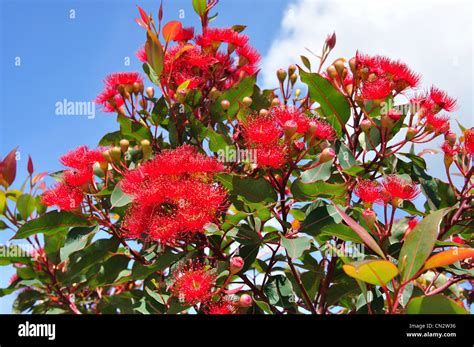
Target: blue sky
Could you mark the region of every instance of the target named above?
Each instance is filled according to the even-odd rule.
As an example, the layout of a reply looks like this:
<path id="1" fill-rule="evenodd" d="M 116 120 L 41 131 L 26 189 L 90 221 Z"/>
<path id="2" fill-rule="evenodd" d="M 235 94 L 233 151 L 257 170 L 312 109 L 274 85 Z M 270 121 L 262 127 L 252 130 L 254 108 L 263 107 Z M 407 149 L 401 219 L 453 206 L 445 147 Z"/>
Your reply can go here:
<path id="1" fill-rule="evenodd" d="M 141 64 L 133 54 L 144 43 L 145 33 L 134 21 L 138 14 L 135 4 L 156 15 L 160 1 L 113 1 L 109 0 L 57 1 L 44 1 L 0 0 L 0 158 L 17 145 L 21 154 L 19 178 L 25 177 L 27 155 L 32 154 L 36 172 L 61 169 L 57 157 L 82 143 L 94 147 L 104 134 L 118 129 L 114 115 L 97 113 L 93 120 L 83 116 L 59 116 L 55 114 L 55 104 L 65 99 L 69 101 L 91 101 L 102 88 L 102 80 L 107 74 L 118 71 L 141 71 Z M 395 9 L 392 2 L 358 1 L 356 7 L 345 1 L 301 0 L 222 0 L 217 8 L 219 15 L 213 26 L 248 25 L 246 32 L 263 57 L 261 81 L 268 87 L 274 84 L 274 69 L 298 61 L 301 53 L 309 56 L 305 47 L 318 52 L 326 35 L 336 29 L 338 37 L 333 60 L 341 56 L 351 57 L 357 47 L 368 53 L 386 54 L 405 61 L 423 74 L 426 88 L 434 83 L 459 98 L 461 108 L 456 118 L 473 127 L 472 84 L 472 4 L 468 1 L 438 2 L 399 2 Z M 198 26 L 198 19 L 192 9 L 191 0 L 164 0 L 165 21 L 179 19 L 186 26 Z M 10 312 L 12 297 L 0 298 L 0 313 Z M 12 272 L 4 267 L 0 269 L 0 287 L 6 285 Z M 0 232 L 0 243 L 4 243 L 12 235 Z M 130 67 L 124 64 L 128 56 L 130 60 Z M 14 65 L 18 58 L 22 60 L 20 66 Z M 73 10 L 76 18 L 69 18 Z M 434 25 L 441 20 L 443 25 Z"/>

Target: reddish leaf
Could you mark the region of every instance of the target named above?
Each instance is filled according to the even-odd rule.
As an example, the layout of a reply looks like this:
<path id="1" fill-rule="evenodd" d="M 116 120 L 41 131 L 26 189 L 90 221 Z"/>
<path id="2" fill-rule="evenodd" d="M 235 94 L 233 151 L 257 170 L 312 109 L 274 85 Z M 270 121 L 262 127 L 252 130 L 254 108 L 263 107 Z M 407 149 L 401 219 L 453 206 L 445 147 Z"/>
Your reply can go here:
<path id="1" fill-rule="evenodd" d="M 376 253 L 382 257 L 385 258 L 384 254 L 380 247 L 370 234 L 357 222 L 348 215 L 343 211 L 335 204 L 334 205 L 335 209 L 351 229 L 356 232 L 366 245 Z"/>
<path id="2" fill-rule="evenodd" d="M 12 184 L 15 179 L 16 175 L 16 149 L 15 147 L 0 163 L 0 184 L 4 185 L 7 188 Z"/>
<path id="3" fill-rule="evenodd" d="M 135 20 L 137 24 L 141 27 L 146 30 L 148 29 L 147 25 L 145 24 L 141 18 L 136 18 Z"/>
<path id="4" fill-rule="evenodd" d="M 166 42 L 170 42 L 170 41 L 175 39 L 177 35 L 181 32 L 182 28 L 182 26 L 181 22 L 177 21 L 171 21 L 164 25 L 162 32 L 164 38 Z"/>
<path id="5" fill-rule="evenodd" d="M 147 14 L 141 7 L 137 5 L 137 7 L 139 11 L 141 18 L 143 22 L 144 23 L 145 23 L 148 28 L 149 24 L 149 18 Z"/>
<path id="6" fill-rule="evenodd" d="M 465 259 L 474 257 L 474 249 L 468 248 L 452 248 L 452 249 L 440 252 L 430 257 L 426 262 L 423 268 L 425 270 L 433 268 L 446 266 L 452 264 L 457 261 Z"/>
<path id="7" fill-rule="evenodd" d="M 29 154 L 29 157 L 27 167 L 28 172 L 31 176 L 33 174 L 34 170 L 33 162 L 31 157 Z"/>

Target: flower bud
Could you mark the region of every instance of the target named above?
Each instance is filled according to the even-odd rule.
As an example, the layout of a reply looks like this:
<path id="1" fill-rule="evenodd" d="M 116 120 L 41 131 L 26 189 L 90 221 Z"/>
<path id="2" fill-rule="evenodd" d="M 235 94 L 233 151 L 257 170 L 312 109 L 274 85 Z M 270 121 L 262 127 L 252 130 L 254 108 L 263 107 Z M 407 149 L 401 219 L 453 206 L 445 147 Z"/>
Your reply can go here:
<path id="1" fill-rule="evenodd" d="M 104 151 L 103 150 L 102 155 L 107 162 L 112 162 L 112 159 L 110 155 L 110 149 L 108 149 Z"/>
<path id="2" fill-rule="evenodd" d="M 104 162 L 99 162 L 99 166 L 102 172 L 106 173 L 108 169 L 108 162 L 106 161 L 102 161 Z"/>
<path id="3" fill-rule="evenodd" d="M 372 127 L 372 123 L 369 119 L 365 119 L 361 121 L 360 126 L 364 133 L 368 133 Z"/>
<path id="4" fill-rule="evenodd" d="M 406 136 L 406 140 L 410 141 L 411 140 L 416 136 L 417 132 L 416 128 L 410 127 L 407 130 Z"/>
<path id="5" fill-rule="evenodd" d="M 367 209 L 363 211 L 362 216 L 369 229 L 373 229 L 376 219 L 376 215 L 374 211 L 370 209 Z"/>
<path id="6" fill-rule="evenodd" d="M 120 161 L 121 157 L 121 151 L 120 147 L 116 146 L 110 149 L 110 155 L 113 161 L 117 162 Z"/>
<path id="7" fill-rule="evenodd" d="M 344 74 L 348 75 L 347 74 L 347 70 L 344 64 L 344 62 L 345 62 L 343 58 L 339 58 L 341 59 L 336 60 L 333 64 L 337 72 L 341 79 L 345 78 Z"/>
<path id="8" fill-rule="evenodd" d="M 296 66 L 293 64 L 291 64 L 288 68 L 288 75 L 291 76 L 295 73 L 296 70 Z"/>
<path id="9" fill-rule="evenodd" d="M 290 81 L 293 86 L 296 82 L 298 78 L 299 77 L 295 74 L 294 74 L 290 76 Z"/>
<path id="10" fill-rule="evenodd" d="M 448 131 L 445 135 L 445 140 L 452 146 L 454 146 L 456 142 L 457 138 L 456 134 L 450 131 Z"/>
<path id="11" fill-rule="evenodd" d="M 326 70 L 329 77 L 333 80 L 337 80 L 338 74 L 338 73 L 335 66 L 334 65 L 330 65 Z"/>
<path id="12" fill-rule="evenodd" d="M 297 123 L 293 120 L 289 120 L 285 122 L 284 126 L 284 130 L 285 138 L 288 140 L 290 140 L 296 132 L 298 127 Z"/>
<path id="13" fill-rule="evenodd" d="M 221 102 L 221 106 L 223 110 L 227 111 L 230 107 L 231 106 L 229 101 L 225 99 L 226 100 L 222 100 Z"/>
<path id="14" fill-rule="evenodd" d="M 331 50 L 335 47 L 336 41 L 336 35 L 334 31 L 333 34 L 329 35 L 326 39 L 325 43 L 327 47 Z"/>
<path id="15" fill-rule="evenodd" d="M 264 117 L 268 115 L 268 110 L 264 109 L 261 109 L 259 112 L 259 116 Z"/>
<path id="16" fill-rule="evenodd" d="M 222 94 L 223 93 L 216 88 L 214 86 L 209 93 L 209 99 L 213 101 L 217 100 Z"/>
<path id="17" fill-rule="evenodd" d="M 143 158 L 148 160 L 151 154 L 151 148 L 150 141 L 145 139 L 141 141 L 141 147 L 143 154 Z"/>
<path id="18" fill-rule="evenodd" d="M 143 83 L 135 82 L 133 84 L 133 93 L 136 94 L 143 93 L 144 87 Z"/>
<path id="19" fill-rule="evenodd" d="M 146 89 L 146 93 L 149 98 L 153 98 L 154 96 L 154 88 L 152 87 L 147 87 Z"/>
<path id="20" fill-rule="evenodd" d="M 240 257 L 232 257 L 230 260 L 230 270 L 229 268 L 230 274 L 235 274 L 242 270 L 242 267 L 243 269 L 245 263 L 243 259 Z"/>
<path id="21" fill-rule="evenodd" d="M 320 163 L 324 163 L 333 160 L 336 154 L 333 148 L 327 147 L 329 148 L 326 148 L 321 152 L 319 160 Z"/>
<path id="22" fill-rule="evenodd" d="M 349 60 L 349 66 L 351 70 L 351 71 L 355 76 L 356 74 L 356 59 L 354 57 Z"/>
<path id="23" fill-rule="evenodd" d="M 295 94 L 296 98 L 300 98 L 299 97 L 301 93 L 301 88 L 300 90 L 299 88 L 295 90 Z"/>
<path id="24" fill-rule="evenodd" d="M 246 107 L 250 107 L 253 101 L 250 97 L 244 97 L 242 100 L 243 105 Z"/>
<path id="25" fill-rule="evenodd" d="M 124 153 L 126 153 L 128 150 L 129 145 L 129 141 L 126 139 L 122 139 L 121 141 L 120 139 L 120 143 L 121 151 Z"/>
<path id="26" fill-rule="evenodd" d="M 238 301 L 239 306 L 244 307 L 251 307 L 253 302 L 253 301 L 252 297 L 248 294 L 244 294 L 240 296 L 239 303 Z"/>
<path id="27" fill-rule="evenodd" d="M 284 82 L 287 76 L 287 72 L 283 69 L 281 68 L 277 70 L 277 76 L 278 80 L 282 83 Z"/>
<path id="28" fill-rule="evenodd" d="M 276 107 L 280 105 L 280 102 L 278 98 L 276 97 L 272 99 L 271 105 L 272 107 Z"/>
<path id="29" fill-rule="evenodd" d="M 305 134 L 305 139 L 306 141 L 310 141 L 313 137 L 313 136 L 316 131 L 318 126 L 317 122 L 313 121 L 311 121 L 308 123 L 308 127 L 307 130 Z"/>
<path id="30" fill-rule="evenodd" d="M 148 108 L 148 102 L 145 98 L 141 98 L 140 101 L 140 105 L 144 111 L 145 110 Z"/>

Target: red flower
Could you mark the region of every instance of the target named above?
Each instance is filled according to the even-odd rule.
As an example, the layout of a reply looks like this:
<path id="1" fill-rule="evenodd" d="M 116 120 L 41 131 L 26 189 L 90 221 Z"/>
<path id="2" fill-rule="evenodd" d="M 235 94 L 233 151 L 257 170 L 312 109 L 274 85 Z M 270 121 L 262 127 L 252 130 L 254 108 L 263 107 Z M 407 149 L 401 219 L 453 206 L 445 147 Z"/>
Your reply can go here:
<path id="1" fill-rule="evenodd" d="M 141 62 L 146 63 L 148 61 L 147 58 L 147 54 L 144 47 L 141 47 L 135 54 L 136 56 Z"/>
<path id="2" fill-rule="evenodd" d="M 235 302 L 226 298 L 223 298 L 217 302 L 208 304 L 207 307 L 207 313 L 213 315 L 225 315 L 236 314 L 237 311 Z"/>
<path id="3" fill-rule="evenodd" d="M 242 67 L 242 65 L 246 65 L 248 64 L 254 66 L 260 61 L 260 55 L 257 50 L 252 47 L 248 45 L 247 45 L 237 48 L 236 52 L 239 56 L 242 61 L 242 59 L 245 61 L 239 63 Z"/>
<path id="4" fill-rule="evenodd" d="M 270 113 L 278 122 L 281 127 L 284 127 L 287 121 L 293 121 L 297 124 L 297 128 L 296 132 L 300 133 L 304 133 L 308 130 L 308 126 L 310 119 L 303 114 L 299 109 L 293 106 L 282 106 L 278 107 L 273 107 L 270 112 Z"/>
<path id="5" fill-rule="evenodd" d="M 269 116 L 257 116 L 253 117 L 249 117 L 243 125 L 243 136 L 247 143 L 253 145 L 257 144 L 262 145 L 267 145 L 276 143 L 281 137 L 283 133 L 281 129 L 278 125 L 274 118 Z"/>
<path id="6" fill-rule="evenodd" d="M 363 83 L 361 91 L 361 95 L 364 100 L 379 100 L 384 99 L 392 93 L 392 86 L 389 80 L 382 78 L 378 78 L 375 80 L 370 82 L 368 81 Z"/>
<path id="7" fill-rule="evenodd" d="M 442 109 L 448 112 L 452 112 L 456 107 L 456 99 L 449 96 L 446 92 L 432 86 L 425 101 L 428 106 L 438 108 L 431 111 L 436 112 Z"/>
<path id="8" fill-rule="evenodd" d="M 464 131 L 464 146 L 467 153 L 471 155 L 474 155 L 474 128 L 471 128 Z"/>
<path id="9" fill-rule="evenodd" d="M 381 190 L 381 186 L 377 181 L 365 180 L 360 180 L 357 184 L 355 188 L 355 193 L 363 202 L 371 204 L 380 200 L 381 198 L 380 194 Z"/>
<path id="10" fill-rule="evenodd" d="M 212 295 L 212 290 L 216 277 L 216 275 L 202 265 L 194 264 L 179 269 L 173 273 L 173 283 L 171 290 L 174 296 L 178 297 L 179 300 L 192 305 L 209 300 Z"/>
<path id="11" fill-rule="evenodd" d="M 124 101 L 121 95 L 114 89 L 110 88 L 106 88 L 105 90 L 96 97 L 95 102 L 97 104 L 102 105 L 102 112 L 115 112 L 124 105 Z"/>
<path id="12" fill-rule="evenodd" d="M 286 150 L 284 145 L 278 144 L 274 144 L 276 145 L 262 146 L 256 148 L 256 159 L 258 167 L 265 167 L 280 168 L 285 165 L 286 161 Z"/>
<path id="13" fill-rule="evenodd" d="M 236 47 L 242 47 L 246 45 L 249 39 L 246 35 L 240 34 L 229 28 L 208 28 L 203 35 L 198 36 L 196 39 L 196 43 L 203 47 L 209 47 L 222 42 L 234 45 Z"/>
<path id="14" fill-rule="evenodd" d="M 459 146 L 456 145 L 452 146 L 448 141 L 444 141 L 441 147 L 441 148 L 446 155 L 450 156 L 454 156 L 458 154 L 460 149 Z"/>
<path id="15" fill-rule="evenodd" d="M 124 220 L 124 226 L 127 230 L 126 235 L 133 239 L 158 241 L 164 244 L 175 244 L 180 238 L 190 234 L 202 232 L 206 224 L 216 221 L 218 215 L 226 203 L 227 194 L 223 188 L 213 183 L 213 174 L 222 170 L 223 166 L 214 159 L 198 153 L 194 147 L 185 145 L 173 150 L 165 150 L 153 160 L 146 163 L 137 169 L 129 171 L 121 182 L 121 187 L 124 192 L 133 196 L 134 201 Z"/>
<path id="16" fill-rule="evenodd" d="M 79 188 L 70 186 L 66 184 L 60 183 L 43 193 L 42 198 L 42 203 L 47 206 L 52 206 L 56 205 L 62 210 L 73 210 L 77 208 L 81 203 L 84 197 L 82 190 Z"/>
<path id="17" fill-rule="evenodd" d="M 122 86 L 133 85 L 134 83 L 143 84 L 143 79 L 139 73 L 135 72 L 118 72 L 107 76 L 104 81 L 107 87 L 114 89 L 116 89 L 120 86 Z"/>
<path id="18" fill-rule="evenodd" d="M 426 121 L 426 126 L 427 124 L 429 130 L 433 130 L 437 133 L 445 133 L 449 131 L 450 129 L 449 116 L 445 115 L 434 114 L 434 113 L 429 112 L 425 115 Z"/>
<path id="19" fill-rule="evenodd" d="M 408 222 L 408 224 L 407 229 L 406 229 L 404 234 L 402 240 L 405 240 L 409 233 L 418 225 L 419 221 L 415 218 L 411 218 Z"/>
<path id="20" fill-rule="evenodd" d="M 77 170 L 81 170 L 87 168 L 91 168 L 97 162 L 104 162 L 105 160 L 102 155 L 102 151 L 100 149 L 94 150 L 90 150 L 87 146 L 83 145 L 69 152 L 61 157 L 60 161 L 63 165 Z"/>
<path id="21" fill-rule="evenodd" d="M 398 176 L 394 175 L 386 176 L 382 183 L 384 190 L 382 194 L 386 194 L 391 200 L 391 201 L 396 203 L 400 200 L 411 200 L 416 198 L 420 194 L 420 190 L 418 186 Z"/>
<path id="22" fill-rule="evenodd" d="M 336 134 L 334 128 L 329 124 L 323 121 L 315 119 L 314 119 L 309 122 L 310 129 L 311 128 L 315 128 L 313 136 L 322 140 L 328 140 L 330 141 L 335 139 L 336 138 Z"/>

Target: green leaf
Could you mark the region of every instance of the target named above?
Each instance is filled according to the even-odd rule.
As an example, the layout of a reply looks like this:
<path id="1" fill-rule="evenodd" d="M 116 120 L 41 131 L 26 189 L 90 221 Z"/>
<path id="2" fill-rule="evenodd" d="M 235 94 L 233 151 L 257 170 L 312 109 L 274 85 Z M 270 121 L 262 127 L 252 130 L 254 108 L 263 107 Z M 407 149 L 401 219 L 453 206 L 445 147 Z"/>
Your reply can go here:
<path id="1" fill-rule="evenodd" d="M 32 214 L 36 207 L 36 199 L 32 196 L 28 194 L 23 194 L 18 198 L 17 203 L 17 208 L 22 218 L 25 220 Z"/>
<path id="2" fill-rule="evenodd" d="M 316 208 L 312 210 L 306 217 L 303 222 L 301 226 L 300 231 L 310 235 L 314 236 L 318 235 L 325 226 L 335 224 L 342 225 L 338 224 L 343 220 L 342 219 L 332 205 L 324 205 Z"/>
<path id="3" fill-rule="evenodd" d="M 271 184 L 266 180 L 262 178 L 255 179 L 250 177 L 240 178 L 236 176 L 232 177 L 233 194 L 239 195 L 245 198 L 248 202 L 252 203 L 267 202 L 272 202 L 276 201 L 277 196 Z"/>
<path id="4" fill-rule="evenodd" d="M 402 280 L 410 279 L 423 265 L 428 258 L 432 251 L 438 235 L 440 225 L 443 218 L 450 209 L 442 209 L 431 213 L 422 220 L 408 235 L 401 249 L 399 257 L 399 269 L 401 274 Z"/>
<path id="5" fill-rule="evenodd" d="M 328 121 L 334 128 L 340 138 L 342 135 L 342 130 L 350 116 L 350 106 L 344 95 L 334 88 L 334 86 L 325 78 L 319 74 L 315 73 L 308 73 L 300 69 L 300 74 L 302 82 L 308 85 L 310 99 L 319 103 L 324 116 L 326 117 Z"/>
<path id="6" fill-rule="evenodd" d="M 306 56 L 301 55 L 300 57 L 305 67 L 309 70 L 311 70 L 311 64 L 309 60 Z"/>
<path id="7" fill-rule="evenodd" d="M 133 198 L 133 197 L 127 194 L 122 191 L 119 184 L 117 184 L 114 189 L 111 196 L 111 200 L 112 208 L 117 207 L 121 207 L 126 205 L 132 202 Z"/>
<path id="8" fill-rule="evenodd" d="M 206 12 L 207 6 L 207 1 L 205 0 L 192 0 L 192 4 L 195 11 L 199 16 L 204 16 L 202 15 Z"/>
<path id="9" fill-rule="evenodd" d="M 292 183 L 291 190 L 295 198 L 295 199 L 303 201 L 314 200 L 318 198 L 327 198 L 341 203 L 345 201 L 345 197 L 347 192 L 347 186 L 343 183 L 328 183 L 321 181 L 317 181 L 313 183 L 307 184 L 303 183 L 299 178 Z"/>
<path id="10" fill-rule="evenodd" d="M 342 240 L 352 242 L 359 243 L 363 243 L 363 242 L 359 235 L 349 227 L 343 224 L 333 224 L 324 226 L 321 230 L 321 236 L 334 236 Z"/>
<path id="11" fill-rule="evenodd" d="M 306 250 L 310 249 L 311 245 L 311 239 L 307 237 L 303 237 L 291 238 L 282 237 L 281 240 L 281 244 L 287 251 L 289 256 L 293 259 L 300 258 L 303 253 Z"/>
<path id="12" fill-rule="evenodd" d="M 343 270 L 347 275 L 359 280 L 372 284 L 381 286 L 385 284 L 398 274 L 398 270 L 396 266 L 391 262 L 386 260 L 366 260 L 368 261 L 356 262 L 343 265 Z"/>
<path id="13" fill-rule="evenodd" d="M 343 170 L 348 170 L 352 167 L 357 164 L 357 163 L 352 153 L 347 146 L 342 143 L 340 143 L 337 155 L 338 160 Z"/>
<path id="14" fill-rule="evenodd" d="M 60 250 L 60 257 L 61 261 L 66 260 L 69 256 L 71 254 L 75 252 L 84 248 L 87 244 L 90 239 L 95 233 L 98 229 L 97 225 L 96 227 L 79 227 L 73 228 L 69 231 L 67 235 L 63 246 Z"/>
<path id="15" fill-rule="evenodd" d="M 355 231 L 358 235 L 370 249 L 383 258 L 386 258 L 381 248 L 365 228 L 364 228 L 357 222 L 348 215 L 343 211 L 335 204 L 334 207 L 351 229 Z"/>
<path id="16" fill-rule="evenodd" d="M 209 147 L 211 151 L 216 153 L 220 151 L 225 151 L 226 147 L 228 147 L 225 137 L 221 134 L 217 132 L 209 126 L 206 133 L 209 140 Z"/>
<path id="17" fill-rule="evenodd" d="M 91 225 L 90 221 L 81 216 L 76 215 L 66 211 L 54 211 L 47 213 L 36 219 L 31 220 L 20 227 L 13 239 L 22 239 L 38 233 L 48 234 L 52 234 L 62 229 L 72 227 L 86 227 Z"/>
<path id="18" fill-rule="evenodd" d="M 304 171 L 304 172 L 301 176 L 301 182 L 306 184 L 311 183 L 318 181 L 324 181 L 330 178 L 332 170 L 333 164 L 333 160 L 326 162 L 319 165 L 311 169 Z"/>
<path id="19" fill-rule="evenodd" d="M 408 304 L 406 308 L 406 313 L 409 314 L 469 314 L 466 310 L 455 302 L 447 297 L 443 295 L 435 295 L 431 296 L 425 296 L 413 298 Z"/>

